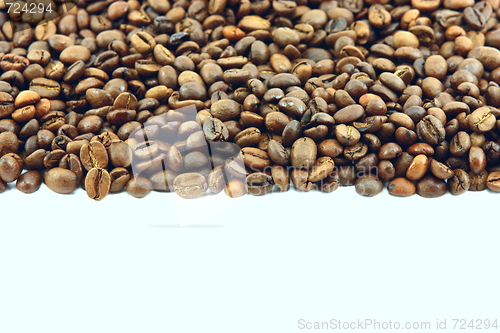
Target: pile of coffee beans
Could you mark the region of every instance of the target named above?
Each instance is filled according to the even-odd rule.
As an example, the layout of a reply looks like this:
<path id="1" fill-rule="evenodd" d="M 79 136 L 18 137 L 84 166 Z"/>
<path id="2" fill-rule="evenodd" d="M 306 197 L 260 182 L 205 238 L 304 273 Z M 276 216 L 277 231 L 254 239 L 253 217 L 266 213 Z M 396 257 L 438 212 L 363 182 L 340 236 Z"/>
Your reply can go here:
<path id="1" fill-rule="evenodd" d="M 353 186 L 363 196 L 376 196 L 386 187 L 392 196 L 440 197 L 447 192 L 457 196 L 467 191 L 500 190 L 500 0 L 272 0 L 146 0 L 81 0 L 66 4 L 60 1 L 44 0 L 55 12 L 42 14 L 16 13 L 2 1 L 0 9 L 0 193 L 8 189 L 7 183 L 16 182 L 17 189 L 30 194 L 43 184 L 57 193 L 71 193 L 82 186 L 90 197 L 99 201 L 109 194 L 124 191 L 140 199 L 153 190 L 175 192 L 183 198 L 195 198 L 209 191 L 236 197 L 246 193 L 257 195 L 289 190 L 291 182 L 297 190 L 333 192 L 340 186 Z M 21 9 L 29 2 L 19 1 Z"/>

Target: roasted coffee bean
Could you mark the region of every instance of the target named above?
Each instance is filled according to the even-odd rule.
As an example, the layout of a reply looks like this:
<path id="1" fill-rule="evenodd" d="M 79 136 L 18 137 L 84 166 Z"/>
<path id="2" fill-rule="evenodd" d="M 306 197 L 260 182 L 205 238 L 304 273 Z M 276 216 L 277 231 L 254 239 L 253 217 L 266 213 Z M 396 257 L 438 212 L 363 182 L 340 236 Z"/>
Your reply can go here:
<path id="1" fill-rule="evenodd" d="M 475 173 L 476 174 L 480 174 L 485 168 L 487 163 L 486 156 L 484 152 L 480 147 L 476 146 L 472 146 L 470 149 L 469 154 L 469 163 L 471 171 Z"/>
<path id="2" fill-rule="evenodd" d="M 173 191 L 173 182 L 175 178 L 178 174 L 170 170 L 167 169 L 156 172 L 149 179 L 151 182 L 153 187 L 151 188 L 156 191 L 169 192 Z M 113 171 L 111 174 L 113 178 Z"/>
<path id="3" fill-rule="evenodd" d="M 17 153 L 19 148 L 19 142 L 17 137 L 15 133 L 7 131 L 8 132 L 1 132 L 0 135 L 0 157 L 1 157 L 6 154 L 11 153 Z"/>
<path id="4" fill-rule="evenodd" d="M 72 153 L 67 153 L 60 159 L 59 163 L 59 167 L 60 167 L 73 171 L 77 176 L 79 180 L 83 179 L 84 170 L 82 165 L 78 156 Z"/>
<path id="5" fill-rule="evenodd" d="M 323 156 L 325 157 L 320 157 L 313 166 L 309 174 L 308 181 L 313 182 L 317 182 L 321 181 L 329 176 L 334 170 L 335 164 L 332 158 L 327 156 Z"/>
<path id="6" fill-rule="evenodd" d="M 475 132 L 480 133 L 484 133 L 490 131 L 495 126 L 496 120 L 495 116 L 491 112 L 487 107 L 482 107 L 475 110 L 468 118 L 469 125 L 471 129 Z"/>
<path id="7" fill-rule="evenodd" d="M 387 187 L 389 192 L 389 194 L 396 196 L 405 197 L 410 196 L 416 193 L 416 187 L 414 183 L 405 178 L 400 177 L 393 180 L 389 183 Z"/>
<path id="8" fill-rule="evenodd" d="M 246 186 L 245 182 L 237 178 L 232 178 L 234 179 L 229 180 L 224 189 L 225 194 L 230 197 L 233 198 L 239 197 L 244 195 L 247 193 L 246 190 Z"/>
<path id="9" fill-rule="evenodd" d="M 236 135 L 233 140 L 237 145 L 241 147 L 241 148 L 246 147 L 256 146 L 260 140 L 261 135 L 261 131 L 258 128 L 254 127 L 250 127 L 243 130 Z M 210 134 L 209 137 L 211 137 Z"/>
<path id="10" fill-rule="evenodd" d="M 178 176 L 174 179 L 174 190 L 176 194 L 183 198 L 188 199 L 196 198 L 203 195 L 206 191 L 208 187 L 207 181 L 203 175 L 199 173 L 194 172 L 192 173 L 185 173 Z"/>
<path id="11" fill-rule="evenodd" d="M 291 150 L 290 160 L 293 167 L 299 169 L 310 169 L 316 161 L 317 151 L 317 147 L 315 142 L 311 139 L 307 137 L 297 139 L 294 143 Z"/>
<path id="12" fill-rule="evenodd" d="M 83 145 L 80 150 L 80 159 L 82 164 L 87 171 L 89 171 L 94 168 L 100 168 L 104 169 L 107 168 L 109 160 L 108 154 L 106 149 L 102 143 L 94 141 L 87 144 Z"/>
<path id="13" fill-rule="evenodd" d="M 57 193 L 64 194 L 68 194 L 73 192 L 77 189 L 79 182 L 77 175 L 73 171 L 65 169 L 58 167 L 56 167 L 51 169 L 46 172 L 44 177 L 44 181 L 48 188 Z"/>
<path id="14" fill-rule="evenodd" d="M 427 115 L 417 125 L 417 133 L 420 139 L 425 142 L 431 145 L 437 145 L 445 139 L 446 132 L 442 123 L 435 117 L 431 115 Z"/>
<path id="15" fill-rule="evenodd" d="M 482 191 L 486 189 L 487 188 L 486 183 L 488 175 L 488 171 L 484 170 L 483 171 L 478 174 L 477 174 L 473 172 L 472 171 L 468 173 L 470 181 L 470 185 L 469 190 L 472 191 Z"/>
<path id="16" fill-rule="evenodd" d="M 352 186 L 354 185 L 357 178 L 357 173 L 354 167 L 354 166 L 347 165 L 343 165 L 338 168 L 338 173 L 340 186 Z"/>
<path id="17" fill-rule="evenodd" d="M 290 176 L 288 170 L 282 166 L 274 165 L 271 169 L 271 173 L 273 180 L 273 181 L 279 189 L 281 191 L 288 191 L 290 187 Z"/>
<path id="18" fill-rule="evenodd" d="M 447 180 L 445 179 L 449 179 L 454 176 L 453 170 L 446 165 L 434 159 L 430 159 L 430 170 L 434 176 L 440 179 Z"/>
<path id="19" fill-rule="evenodd" d="M 137 177 L 130 179 L 127 183 L 126 188 L 126 192 L 132 196 L 136 198 L 142 198 L 148 195 L 151 191 L 153 187 L 153 186 L 152 182 L 148 179 L 143 177 Z"/>
<path id="20" fill-rule="evenodd" d="M 340 179 L 337 171 L 333 171 L 330 175 L 318 183 L 319 190 L 326 193 L 331 193 L 335 191 L 339 188 L 340 184 Z"/>
<path id="21" fill-rule="evenodd" d="M 229 133 L 227 127 L 223 124 L 221 120 L 216 118 L 207 118 L 203 125 L 203 132 L 207 141 L 225 141 L 229 138 Z"/>
<path id="22" fill-rule="evenodd" d="M 211 191 L 212 192 L 216 194 L 221 192 L 224 188 L 227 182 L 227 177 L 224 173 L 224 166 L 221 165 L 216 167 L 208 174 L 207 180 L 208 186 Z"/>
<path id="23" fill-rule="evenodd" d="M 361 134 L 360 133 L 356 128 L 352 126 L 348 126 L 344 124 L 341 124 L 335 127 L 335 135 L 337 139 L 342 145 L 347 146 L 352 146 L 358 143 L 361 138 Z"/>
<path id="24" fill-rule="evenodd" d="M 410 164 L 407 170 L 406 174 L 406 178 L 412 181 L 416 181 L 422 178 L 426 174 L 428 170 L 430 165 L 429 160 L 425 155 L 421 154 L 416 156 Z"/>
<path id="25" fill-rule="evenodd" d="M 428 175 L 418 181 L 416 185 L 417 194 L 423 197 L 430 198 L 439 197 L 445 194 L 447 189 L 445 181 L 430 175 Z"/>
<path id="26" fill-rule="evenodd" d="M 128 170 L 124 168 L 118 167 L 116 168 L 115 168 L 109 172 L 111 181 L 110 189 L 110 193 L 116 193 L 122 191 L 125 187 L 131 176 Z"/>
<path id="27" fill-rule="evenodd" d="M 87 174 L 85 180 L 85 189 L 88 196 L 92 199 L 99 201 L 106 197 L 110 190 L 111 184 L 111 179 L 110 175 L 107 170 L 100 168 L 92 168 Z"/>
<path id="28" fill-rule="evenodd" d="M 0 179 L 0 194 L 6 191 L 7 189 L 7 185 L 4 181 Z"/>
<path id="29" fill-rule="evenodd" d="M 272 176 L 261 172 L 249 174 L 246 178 L 246 184 L 247 192 L 252 195 L 257 196 L 261 196 L 269 193 L 272 191 L 274 184 Z"/>
<path id="30" fill-rule="evenodd" d="M 307 192 L 312 190 L 316 188 L 316 184 L 315 183 L 308 180 L 309 176 L 309 172 L 307 170 L 301 169 L 293 169 L 290 177 L 292 182 L 297 190 Z"/>
<path id="31" fill-rule="evenodd" d="M 470 180 L 470 178 L 467 172 L 461 169 L 457 169 L 453 170 L 454 175 L 448 180 L 448 186 L 449 190 L 452 195 L 460 195 L 468 191 L 471 185 Z"/>
<path id="32" fill-rule="evenodd" d="M 288 165 L 289 161 L 289 156 L 287 151 L 280 142 L 279 142 L 275 140 L 270 140 L 269 142 L 267 151 L 271 160 L 276 164 L 279 165 Z"/>
<path id="33" fill-rule="evenodd" d="M 392 181 L 396 176 L 396 169 L 394 165 L 391 161 L 387 160 L 383 160 L 378 163 L 379 164 L 375 167 L 378 168 L 378 175 L 381 180 L 386 181 Z M 368 169 L 368 172 L 365 169 L 364 173 L 374 173 L 371 169 Z M 374 170 L 377 171 L 377 169 Z"/>
<path id="34" fill-rule="evenodd" d="M 489 174 L 486 181 L 486 183 L 487 187 L 492 191 L 496 192 L 500 192 L 500 173 L 499 171 L 495 171 L 490 173 Z"/>
<path id="35" fill-rule="evenodd" d="M 124 141 L 114 140 L 109 146 L 107 150 L 108 154 L 109 160 L 113 166 L 118 167 L 124 167 L 126 168 L 130 166 L 132 162 L 133 155 L 132 151 L 128 145 Z"/>
<path id="36" fill-rule="evenodd" d="M 5 155 L 0 158 L 0 179 L 7 183 L 13 182 L 17 180 L 21 173 L 22 167 L 13 155 Z"/>
<path id="37" fill-rule="evenodd" d="M 471 147 L 471 140 L 469 134 L 463 131 L 460 131 L 454 136 L 450 142 L 450 145 L 449 150 L 451 154 L 461 157 L 466 155 L 469 151 Z"/>
<path id="38" fill-rule="evenodd" d="M 355 189 L 357 193 L 361 195 L 370 197 L 375 196 L 382 191 L 384 186 L 381 180 L 377 176 L 369 174 L 370 175 L 364 175 L 358 178 L 355 183 Z"/>
<path id="39" fill-rule="evenodd" d="M 271 162 L 268 153 L 261 149 L 257 148 L 250 147 L 246 147 L 241 149 L 243 161 L 245 166 L 251 170 L 256 171 L 263 170 L 268 167 L 269 167 Z"/>
<path id="40" fill-rule="evenodd" d="M 392 159 L 398 157 L 402 152 L 402 147 L 395 143 L 390 142 L 385 144 L 379 149 L 378 156 L 381 159 Z"/>
<path id="41" fill-rule="evenodd" d="M 60 84 L 56 81 L 44 78 L 34 78 L 29 85 L 29 89 L 39 94 L 43 98 L 54 99 L 59 96 L 61 89 Z"/>
<path id="42" fill-rule="evenodd" d="M 65 150 L 57 149 L 47 153 L 43 160 L 44 166 L 48 169 L 55 167 L 59 165 L 62 159 L 66 154 Z"/>

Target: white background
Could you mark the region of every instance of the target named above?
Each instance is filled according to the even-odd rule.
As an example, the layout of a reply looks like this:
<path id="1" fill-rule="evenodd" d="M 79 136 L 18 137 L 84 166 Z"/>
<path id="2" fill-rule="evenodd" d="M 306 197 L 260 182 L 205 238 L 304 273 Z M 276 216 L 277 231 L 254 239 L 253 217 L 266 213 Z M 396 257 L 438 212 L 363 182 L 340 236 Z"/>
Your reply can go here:
<path id="1" fill-rule="evenodd" d="M 180 200 L 173 194 L 154 193 L 143 199 L 136 199 L 125 194 L 111 195 L 101 202 L 94 202 L 81 190 L 72 195 L 56 195 L 43 188 L 35 194 L 25 195 L 14 189 L 0 195 L 0 333 L 155 333 L 159 332 L 186 333 L 257 333 L 306 332 L 297 325 L 300 319 L 310 322 L 335 319 L 346 321 L 369 318 L 380 321 L 431 322 L 434 332 L 436 320 L 447 320 L 448 331 L 453 328 L 452 318 L 500 320 L 500 242 L 499 195 L 487 192 L 469 193 L 456 198 L 450 195 L 437 199 L 391 197 L 386 192 L 374 198 L 365 198 L 356 194 L 353 188 L 341 188 L 333 193 L 277 193 L 261 198 L 248 196 L 231 200 L 222 193 L 193 200 Z"/>

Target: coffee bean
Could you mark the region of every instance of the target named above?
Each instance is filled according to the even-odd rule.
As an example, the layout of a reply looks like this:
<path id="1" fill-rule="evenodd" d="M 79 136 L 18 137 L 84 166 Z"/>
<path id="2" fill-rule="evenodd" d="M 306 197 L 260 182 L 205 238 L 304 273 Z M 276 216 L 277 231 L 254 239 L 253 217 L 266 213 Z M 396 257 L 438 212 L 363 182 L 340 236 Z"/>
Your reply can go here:
<path id="1" fill-rule="evenodd" d="M 231 157 L 228 158 L 225 162 L 224 167 L 227 172 L 234 177 L 242 179 L 245 179 L 247 175 L 247 170 L 246 172 L 245 165 L 243 155 L 244 154 L 239 154 L 239 155 Z"/>
<path id="2" fill-rule="evenodd" d="M 402 152 L 402 147 L 395 143 L 390 142 L 385 144 L 381 147 L 379 151 L 378 156 L 380 159 L 392 159 L 398 157 Z"/>
<path id="3" fill-rule="evenodd" d="M 454 136 L 450 142 L 450 145 L 449 149 L 450 153 L 454 155 L 459 157 L 464 156 L 468 153 L 471 147 L 471 140 L 469 134 L 463 131 L 460 131 Z"/>
<path id="4" fill-rule="evenodd" d="M 64 194 L 68 194 L 74 192 L 77 188 L 79 183 L 78 178 L 76 174 L 70 170 L 65 169 L 58 167 L 56 167 L 51 169 L 46 172 L 44 177 L 44 181 L 48 188 L 57 193 Z"/>
<path id="5" fill-rule="evenodd" d="M 261 196 L 267 194 L 271 192 L 274 185 L 273 179 L 270 175 L 260 172 L 249 174 L 246 178 L 246 182 L 247 192 L 252 195 L 257 196 Z"/>
<path id="6" fill-rule="evenodd" d="M 492 191 L 496 192 L 500 192 L 500 172 L 497 171 L 489 173 L 486 182 L 487 187 Z"/>
<path id="7" fill-rule="evenodd" d="M 471 183 L 470 182 L 470 178 L 466 171 L 465 171 L 461 169 L 456 169 L 452 172 L 454 173 L 453 177 L 450 178 L 448 182 L 448 186 L 449 190 L 452 195 L 460 195 L 468 191 L 470 187 Z"/>
<path id="8" fill-rule="evenodd" d="M 224 188 L 227 182 L 226 178 L 228 177 L 224 174 L 224 166 L 220 165 L 213 169 L 209 174 L 207 178 L 207 180 L 208 186 L 211 191 L 216 194 L 221 192 Z"/>
<path id="9" fill-rule="evenodd" d="M 430 198 L 440 197 L 445 194 L 447 189 L 445 181 L 430 175 L 428 175 L 418 181 L 416 186 L 417 190 L 417 194 L 423 197 Z"/>
<path id="10" fill-rule="evenodd" d="M 106 149 L 102 143 L 95 141 L 88 143 L 82 146 L 80 152 L 80 159 L 82 164 L 87 171 L 89 171 L 94 168 L 100 168 L 104 169 L 107 168 L 109 159 Z"/>
<path id="11" fill-rule="evenodd" d="M 352 122 L 360 118 L 364 115 L 364 110 L 362 106 L 355 104 L 354 105 L 350 105 L 345 107 L 341 109 L 336 113 L 334 115 L 335 122 L 341 124 Z"/>
<path id="12" fill-rule="evenodd" d="M 335 164 L 332 158 L 327 156 L 323 156 L 325 157 L 320 157 L 313 166 L 309 174 L 308 181 L 311 182 L 317 182 L 321 181 L 329 176 L 334 170 Z"/>
<path id="13" fill-rule="evenodd" d="M 291 151 L 290 159 L 293 167 L 299 169 L 308 169 L 312 167 L 316 160 L 317 152 L 317 147 L 315 142 L 311 139 L 307 137 L 298 139 L 294 142 Z"/>
<path id="14" fill-rule="evenodd" d="M 429 168 L 430 165 L 429 160 L 426 155 L 420 154 L 422 155 L 417 155 L 410 164 L 407 170 L 406 174 L 406 178 L 413 181 L 416 181 L 422 178 L 426 173 Z"/>
<path id="15" fill-rule="evenodd" d="M 475 132 L 480 133 L 484 133 L 490 131 L 495 126 L 496 120 L 495 116 L 491 112 L 487 107 L 482 107 L 475 110 L 468 118 L 469 125 L 471 129 Z"/>
<path id="16" fill-rule="evenodd" d="M 73 45 L 64 49 L 61 53 L 59 57 L 60 61 L 67 64 L 72 64 L 77 61 L 81 60 L 85 63 L 89 60 L 91 55 L 91 51 L 87 48 L 83 46 L 79 45 Z"/>
<path id="17" fill-rule="evenodd" d="M 13 155 L 5 155 L 0 158 L 0 179 L 7 183 L 13 182 L 17 180 L 21 173 L 22 167 Z"/>
<path id="18" fill-rule="evenodd" d="M 0 135 L 0 157 L 1 157 L 6 154 L 11 153 L 17 153 L 17 152 L 19 148 L 19 142 L 17 137 L 15 133 L 9 132 L 1 132 Z"/>
<path id="19" fill-rule="evenodd" d="M 338 169 L 338 174 L 340 186 L 353 186 L 357 178 L 357 173 L 354 166 L 350 165 L 341 165 Z"/>
<path id="20" fill-rule="evenodd" d="M 282 144 L 275 140 L 270 140 L 269 143 L 267 151 L 271 160 L 278 165 L 288 165 L 289 161 L 289 156 L 287 151 L 283 146 Z"/>
<path id="21" fill-rule="evenodd" d="M 335 135 L 337 139 L 342 145 L 347 146 L 352 146 L 358 143 L 361 138 L 361 134 L 360 133 L 356 128 L 352 126 L 348 126 L 344 124 L 341 124 L 335 127 Z"/>
<path id="22" fill-rule="evenodd" d="M 486 156 L 484 152 L 480 147 L 476 146 L 472 146 L 470 149 L 469 154 L 469 163 L 471 171 L 475 173 L 476 174 L 480 174 L 485 168 L 487 163 Z"/>
<path id="23" fill-rule="evenodd" d="M 254 127 L 248 127 L 240 132 L 234 137 L 233 141 L 240 147 L 247 147 L 256 146 L 260 140 L 261 135 L 261 131 L 258 128 Z"/>
<path id="24" fill-rule="evenodd" d="M 356 192 L 361 195 L 370 197 L 374 196 L 378 194 L 382 191 L 384 186 L 381 180 L 377 176 L 373 175 L 363 175 L 356 180 L 355 185 Z"/>
<path id="25" fill-rule="evenodd" d="M 162 170 L 155 173 L 150 177 L 150 180 L 152 184 L 152 189 L 156 191 L 169 192 L 174 189 L 173 188 L 173 182 L 175 178 L 178 174 L 172 171 L 167 169 L 168 170 Z M 111 174 L 113 177 L 113 172 Z"/>
<path id="26" fill-rule="evenodd" d="M 438 145 L 441 141 L 445 139 L 446 132 L 442 123 L 435 117 L 431 115 L 427 115 L 417 125 L 417 133 L 420 139 L 425 142 L 431 145 Z"/>
<path id="27" fill-rule="evenodd" d="M 4 181 L 0 179 L 0 194 L 6 191 L 7 189 L 7 185 Z"/>
<path id="28" fill-rule="evenodd" d="M 271 168 L 271 173 L 273 180 L 273 181 L 279 189 L 281 191 L 288 191 L 290 187 L 290 177 L 287 169 L 281 166 L 275 165 Z"/>
<path id="29" fill-rule="evenodd" d="M 85 179 L 85 188 L 88 196 L 93 199 L 99 201 L 105 198 L 109 192 L 111 184 L 111 179 L 110 175 L 107 170 L 99 168 L 92 168 L 88 173 Z"/>
<path id="30" fill-rule="evenodd" d="M 149 179 L 142 177 L 136 177 L 131 179 L 127 182 L 126 189 L 127 193 L 136 198 L 142 198 L 148 195 L 151 191 L 153 187 L 152 183 Z"/>
<path id="31" fill-rule="evenodd" d="M 225 141 L 229 138 L 229 133 L 227 127 L 223 124 L 221 120 L 216 118 L 207 118 L 203 125 L 203 132 L 207 141 Z"/>
<path id="32" fill-rule="evenodd" d="M 405 178 L 400 177 L 393 180 L 389 183 L 387 187 L 389 192 L 389 194 L 396 196 L 405 197 L 410 196 L 416 193 L 416 187 L 414 183 Z"/>
<path id="33" fill-rule="evenodd" d="M 208 163 L 208 158 L 204 153 L 200 152 L 191 152 L 185 155 L 184 158 L 184 168 L 187 170 L 196 170 L 203 167 L 204 166 Z"/>
<path id="34" fill-rule="evenodd" d="M 434 159 L 430 159 L 430 169 L 433 175 L 440 179 L 447 180 L 445 179 L 450 179 L 454 174 L 452 170 L 446 165 Z"/>
<path id="35" fill-rule="evenodd" d="M 307 192 L 312 190 L 316 188 L 316 184 L 308 180 L 309 176 L 309 172 L 307 170 L 301 169 L 293 169 L 291 173 L 291 177 L 292 182 L 297 190 Z"/>
<path id="36" fill-rule="evenodd" d="M 245 166 L 251 170 L 257 171 L 262 170 L 270 166 L 270 159 L 268 153 L 258 148 L 246 147 L 241 149 L 243 161 Z"/>
<path id="37" fill-rule="evenodd" d="M 242 196 L 247 193 L 246 191 L 246 187 L 245 182 L 239 179 L 235 178 L 234 178 L 230 180 L 229 180 L 224 189 L 226 195 L 232 198 L 234 198 Z"/>
<path id="38" fill-rule="evenodd" d="M 468 173 L 470 181 L 470 185 L 469 190 L 472 191 L 482 191 L 486 189 L 487 188 L 486 183 L 488 175 L 488 171 L 484 170 L 483 171 L 478 174 L 477 174 L 473 172 L 472 171 Z"/>
<path id="39" fill-rule="evenodd" d="M 43 98 L 54 99 L 59 96 L 61 89 L 60 84 L 56 81 L 44 78 L 36 78 L 31 81 L 29 88 L 30 90 L 35 92 L 39 94 Z"/>
<path id="40" fill-rule="evenodd" d="M 6 118 L 7 117 L 14 112 L 15 108 L 14 99 L 10 94 L 4 92 L 0 92 L 0 119 Z"/>
<path id="41" fill-rule="evenodd" d="M 29 105 L 33 105 L 40 101 L 40 96 L 37 92 L 31 91 L 21 91 L 15 100 L 15 107 L 18 108 L 22 108 Z"/>
<path id="42" fill-rule="evenodd" d="M 205 178 L 202 174 L 193 172 L 194 173 L 185 173 L 178 176 L 174 179 L 174 191 L 181 197 L 187 199 L 197 198 L 205 193 L 208 187 L 207 182 Z"/>

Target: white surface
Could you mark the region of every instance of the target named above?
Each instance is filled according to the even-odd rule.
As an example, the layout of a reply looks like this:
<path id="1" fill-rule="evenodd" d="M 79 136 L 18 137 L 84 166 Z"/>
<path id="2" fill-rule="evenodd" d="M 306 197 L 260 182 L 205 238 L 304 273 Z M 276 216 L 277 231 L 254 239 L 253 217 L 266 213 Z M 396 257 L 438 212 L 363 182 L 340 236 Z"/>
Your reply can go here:
<path id="1" fill-rule="evenodd" d="M 453 318 L 500 320 L 499 215 L 499 196 L 488 192 L 468 193 L 459 197 L 446 196 L 439 199 L 395 198 L 385 193 L 374 198 L 366 198 L 356 195 L 353 188 L 341 188 L 332 194 L 288 192 L 257 198 L 248 196 L 231 200 L 222 194 L 209 196 L 196 200 L 182 200 L 182 206 L 173 194 L 154 193 L 144 199 L 137 200 L 125 194 L 110 196 L 100 203 L 88 199 L 82 189 L 73 195 L 54 195 L 44 188 L 32 195 L 24 195 L 13 189 L 0 195 L 0 332 L 5 333 L 155 333 L 159 332 L 186 333 L 256 333 L 305 332 L 297 325 L 300 319 L 310 322 L 336 319 L 347 321 L 369 318 L 383 322 L 430 322 L 434 332 L 437 320 L 447 320 L 448 331 L 453 327 Z M 213 217 L 181 229 L 177 213 L 187 208 L 192 215 L 210 211 Z"/>

